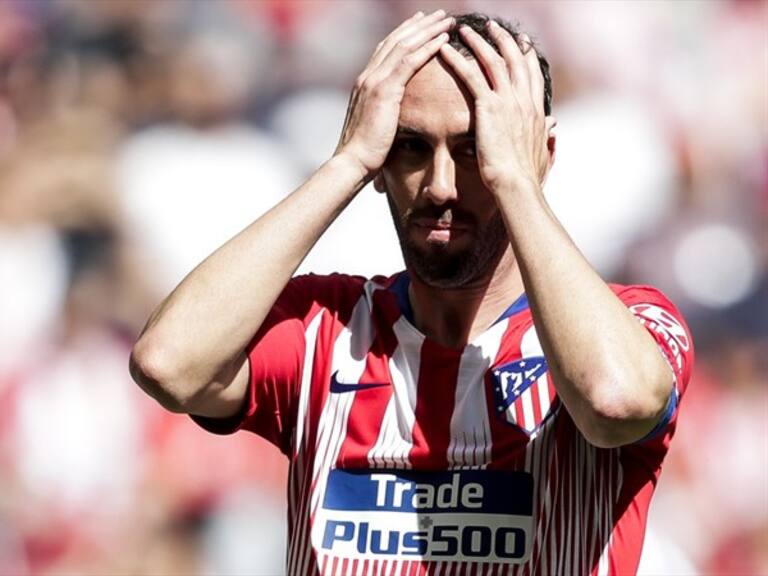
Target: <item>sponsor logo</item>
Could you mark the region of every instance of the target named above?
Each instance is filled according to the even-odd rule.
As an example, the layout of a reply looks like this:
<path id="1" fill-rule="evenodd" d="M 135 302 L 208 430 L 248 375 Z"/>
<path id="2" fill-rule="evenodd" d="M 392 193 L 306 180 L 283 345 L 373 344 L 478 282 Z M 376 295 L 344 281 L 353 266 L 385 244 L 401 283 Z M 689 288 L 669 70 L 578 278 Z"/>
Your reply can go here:
<path id="1" fill-rule="evenodd" d="M 508 423 L 513 424 L 523 429 L 530 434 L 538 427 L 546 416 L 549 408 L 550 396 L 547 378 L 548 365 L 544 356 L 529 356 L 503 365 L 493 369 L 493 389 L 496 413 Z"/>
<path id="2" fill-rule="evenodd" d="M 677 371 L 681 372 L 683 367 L 681 350 L 686 351 L 690 350 L 690 341 L 685 330 L 678 320 L 667 311 L 657 306 L 649 304 L 639 304 L 630 307 L 630 310 L 641 323 L 648 329 L 660 335 L 672 353 L 675 363 Z"/>
<path id="3" fill-rule="evenodd" d="M 389 384 L 385 382 L 378 383 L 340 382 L 338 379 L 338 371 L 335 371 L 331 378 L 330 387 L 330 393 L 343 393 L 363 390 L 371 388 L 383 387 Z"/>
<path id="4" fill-rule="evenodd" d="M 313 523 L 312 540 L 316 549 L 351 558 L 408 558 L 419 557 L 426 560 L 455 560 L 524 562 L 531 550 L 533 476 L 524 472 L 473 470 L 438 472 L 391 470 L 370 470 L 360 471 L 330 470 L 324 500 Z"/>

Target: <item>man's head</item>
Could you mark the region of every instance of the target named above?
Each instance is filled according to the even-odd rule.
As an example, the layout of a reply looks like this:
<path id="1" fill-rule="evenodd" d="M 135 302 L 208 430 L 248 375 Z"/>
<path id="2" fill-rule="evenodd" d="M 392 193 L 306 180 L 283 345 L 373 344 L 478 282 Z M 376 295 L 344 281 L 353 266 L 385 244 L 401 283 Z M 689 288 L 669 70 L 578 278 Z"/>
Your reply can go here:
<path id="1" fill-rule="evenodd" d="M 474 100 L 463 83 L 440 57 L 435 57 L 416 73 L 407 84 L 401 104 L 398 132 L 385 165 L 375 181 L 376 189 L 386 192 L 406 264 L 420 280 L 435 287 L 456 288 L 478 285 L 488 281 L 510 245 L 501 214 L 490 191 L 486 188 L 479 174 L 474 143 Z M 486 26 L 489 17 L 477 14 L 456 15 L 456 24 L 449 32 L 449 43 L 467 58 L 474 60 L 474 55 L 459 33 L 459 26 L 466 25 L 476 31 L 499 52 Z M 551 110 L 551 85 L 548 62 L 537 52 L 540 67 L 545 83 L 543 108 L 548 116 Z M 522 37 L 508 23 L 494 19 L 511 33 L 522 49 Z"/>

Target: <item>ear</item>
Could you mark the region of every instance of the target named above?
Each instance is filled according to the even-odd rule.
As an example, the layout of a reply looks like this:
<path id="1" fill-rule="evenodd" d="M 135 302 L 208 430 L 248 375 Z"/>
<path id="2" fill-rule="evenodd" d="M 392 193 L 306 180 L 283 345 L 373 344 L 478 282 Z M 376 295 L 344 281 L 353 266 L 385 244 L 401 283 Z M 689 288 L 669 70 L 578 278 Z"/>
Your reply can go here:
<path id="1" fill-rule="evenodd" d="M 546 181 L 547 177 L 554 163 L 556 154 L 556 135 L 553 131 L 557 124 L 557 119 L 553 116 L 547 116 L 545 120 L 546 140 L 548 155 L 546 170 L 542 182 L 542 186 Z"/>
<path id="2" fill-rule="evenodd" d="M 375 190 L 380 193 L 386 193 L 386 186 L 383 174 L 383 171 L 380 170 L 375 176 L 373 182 Z"/>

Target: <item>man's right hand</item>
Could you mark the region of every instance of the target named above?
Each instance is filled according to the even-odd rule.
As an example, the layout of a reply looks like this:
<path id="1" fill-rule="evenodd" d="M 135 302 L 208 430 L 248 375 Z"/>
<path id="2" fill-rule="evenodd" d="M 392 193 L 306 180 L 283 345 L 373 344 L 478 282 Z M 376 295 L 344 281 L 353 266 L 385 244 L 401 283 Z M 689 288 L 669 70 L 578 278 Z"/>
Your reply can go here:
<path id="1" fill-rule="evenodd" d="M 401 102 L 406 84 L 415 73 L 434 56 L 448 39 L 447 31 L 453 23 L 453 17 L 446 17 L 444 10 L 438 10 L 428 15 L 418 12 L 399 26 L 378 45 L 366 68 L 358 77 L 351 95 L 344 126 L 336 154 L 350 157 L 358 163 L 370 179 L 379 171 L 386 159 L 396 135 Z"/>
<path id="2" fill-rule="evenodd" d="M 154 312 L 132 352 L 131 373 L 139 385 L 169 410 L 211 417 L 228 417 L 238 412 L 246 399 L 250 374 L 248 347 L 283 289 L 317 240 L 364 184 L 378 172 L 386 159 L 397 131 L 401 103 L 406 83 L 445 44 L 452 19 L 438 11 L 427 16 L 419 13 L 402 24 L 380 44 L 358 81 L 353 92 L 341 140 L 336 155 L 317 170 L 307 182 L 219 248 L 192 271 Z"/>

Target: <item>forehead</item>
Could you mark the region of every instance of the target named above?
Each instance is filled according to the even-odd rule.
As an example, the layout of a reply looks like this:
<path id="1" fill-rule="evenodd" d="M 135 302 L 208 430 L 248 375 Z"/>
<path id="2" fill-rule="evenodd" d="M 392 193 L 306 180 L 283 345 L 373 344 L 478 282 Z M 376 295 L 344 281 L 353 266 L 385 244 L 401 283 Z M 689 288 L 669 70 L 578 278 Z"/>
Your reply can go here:
<path id="1" fill-rule="evenodd" d="M 433 58 L 414 75 L 406 85 L 401 105 L 399 120 L 400 125 L 440 138 L 463 133 L 473 127 L 473 99 L 462 83 L 439 58 Z M 470 64 L 477 65 L 472 60 Z"/>

